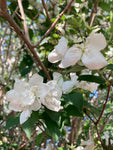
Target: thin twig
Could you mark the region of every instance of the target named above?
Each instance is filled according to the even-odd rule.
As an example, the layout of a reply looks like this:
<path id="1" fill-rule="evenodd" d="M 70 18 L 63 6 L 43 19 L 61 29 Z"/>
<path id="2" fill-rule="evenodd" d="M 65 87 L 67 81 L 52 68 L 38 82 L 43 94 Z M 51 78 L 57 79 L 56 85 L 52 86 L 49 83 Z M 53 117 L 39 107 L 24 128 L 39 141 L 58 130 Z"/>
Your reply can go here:
<path id="1" fill-rule="evenodd" d="M 46 13 L 48 19 L 51 24 L 52 22 L 49 15 L 45 2 L 45 0 L 42 0 L 42 3 Z"/>
<path id="2" fill-rule="evenodd" d="M 42 68 L 46 76 L 49 80 L 51 79 L 49 75 L 47 70 L 44 65 L 41 61 L 37 53 L 34 49 L 31 44 L 23 33 L 19 27 L 12 18 L 6 11 L 4 14 L 3 12 L 3 16 L 9 23 L 14 29 L 15 31 L 21 38 L 26 44 L 35 58 L 36 58 L 37 61 Z"/>
<path id="3" fill-rule="evenodd" d="M 105 102 L 103 106 L 103 108 L 97 121 L 96 122 L 96 126 L 98 124 L 102 116 L 104 111 L 107 104 L 107 102 L 109 97 L 111 85 L 108 85 L 108 89 L 107 96 Z"/>
<path id="4" fill-rule="evenodd" d="M 62 16 L 70 6 L 74 0 L 71 0 L 67 6 L 65 8 L 59 15 L 56 20 L 55 20 L 51 26 L 40 40 L 37 44 L 31 46 L 35 47 L 34 48 L 38 46 L 39 46 L 39 45 L 50 33 L 54 28 L 55 26 Z"/>
<path id="5" fill-rule="evenodd" d="M 18 0 L 18 4 L 20 9 L 21 15 L 23 20 L 24 26 L 25 35 L 29 42 L 30 42 L 29 34 L 26 21 L 24 10 L 22 4 L 22 0 Z"/>
<path id="6" fill-rule="evenodd" d="M 92 9 L 91 13 L 88 24 L 90 25 L 88 26 L 92 26 L 94 20 L 97 12 L 97 8 L 98 6 L 99 0 L 96 0 L 95 4 L 94 2 L 94 7 Z"/>
<path id="7" fill-rule="evenodd" d="M 30 139 L 29 139 L 24 143 L 23 143 L 16 149 L 19 150 L 23 148 L 23 147 L 29 143 L 32 138 L 34 138 L 35 135 L 36 137 L 36 131 L 34 131 L 34 132 Z"/>

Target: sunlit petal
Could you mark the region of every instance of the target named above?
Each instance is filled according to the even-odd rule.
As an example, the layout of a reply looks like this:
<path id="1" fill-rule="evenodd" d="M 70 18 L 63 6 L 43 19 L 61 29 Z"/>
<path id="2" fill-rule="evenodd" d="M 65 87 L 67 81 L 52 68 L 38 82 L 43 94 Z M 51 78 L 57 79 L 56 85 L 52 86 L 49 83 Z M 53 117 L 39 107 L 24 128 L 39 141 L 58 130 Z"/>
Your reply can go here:
<path id="1" fill-rule="evenodd" d="M 61 39 L 59 41 L 58 45 L 55 46 L 55 48 L 56 52 L 62 56 L 64 56 L 68 48 L 67 43 L 68 45 L 68 41 L 65 37 L 61 37 Z"/>
<path id="2" fill-rule="evenodd" d="M 34 74 L 30 79 L 29 82 L 30 86 L 40 85 L 38 84 L 43 83 L 43 77 L 38 74 Z"/>
<path id="3" fill-rule="evenodd" d="M 62 55 L 58 54 L 55 49 L 50 53 L 49 53 L 48 57 L 48 61 L 52 63 L 55 63 L 61 60 L 62 59 Z"/>
<path id="4" fill-rule="evenodd" d="M 34 111 L 38 111 L 41 107 L 41 103 L 40 99 L 36 99 L 34 102 L 29 108 L 32 112 L 32 109 Z"/>
<path id="5" fill-rule="evenodd" d="M 62 90 L 64 94 L 69 92 L 73 87 L 74 86 L 74 82 L 72 81 L 65 81 L 63 84 Z"/>
<path id="6" fill-rule="evenodd" d="M 103 34 L 101 33 L 96 33 L 92 32 L 86 40 L 86 47 L 89 49 L 95 49 L 95 51 L 99 51 L 105 48 L 107 44 L 106 41 L 106 40 Z"/>
<path id="7" fill-rule="evenodd" d="M 84 65 L 88 68 L 92 70 L 95 70 L 100 69 L 106 66 L 107 64 L 107 62 L 103 55 L 99 52 L 95 52 L 95 50 L 90 50 L 92 51 L 89 51 L 83 54 L 82 61 Z"/>
<path id="8" fill-rule="evenodd" d="M 70 48 L 67 52 L 59 65 L 60 68 L 64 68 L 75 65 L 78 61 L 79 59 L 80 61 L 81 55 L 82 53 L 80 49 L 79 49 L 74 46 Z"/>
<path id="9" fill-rule="evenodd" d="M 31 111 L 27 110 L 26 110 L 22 112 L 20 116 L 20 124 L 23 124 L 26 120 L 27 122 L 27 120 L 30 116 L 31 115 Z"/>

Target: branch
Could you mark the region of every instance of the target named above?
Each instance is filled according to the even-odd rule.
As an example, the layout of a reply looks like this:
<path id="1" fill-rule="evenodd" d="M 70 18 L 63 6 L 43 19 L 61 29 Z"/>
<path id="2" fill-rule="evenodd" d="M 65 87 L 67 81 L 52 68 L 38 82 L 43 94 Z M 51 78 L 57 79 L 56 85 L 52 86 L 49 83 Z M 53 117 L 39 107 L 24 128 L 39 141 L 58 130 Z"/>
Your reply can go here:
<path id="1" fill-rule="evenodd" d="M 28 30 L 26 21 L 25 16 L 24 10 L 22 4 L 22 0 L 18 0 L 18 3 L 20 10 L 23 22 L 24 22 L 24 25 L 25 35 L 29 42 L 30 42 L 30 40 Z"/>
<path id="2" fill-rule="evenodd" d="M 92 26 L 94 20 L 96 16 L 98 4 L 99 2 L 99 0 L 96 0 L 96 1 L 93 8 L 92 9 L 91 13 L 88 24 L 90 25 L 88 26 Z"/>
<path id="3" fill-rule="evenodd" d="M 0 0 L 0 9 L 3 11 L 7 11 L 7 5 L 6 0 Z M 1 15 L 2 15 L 2 14 L 1 13 Z"/>
<path id="4" fill-rule="evenodd" d="M 5 12 L 5 14 L 3 11 L 3 16 L 9 23 L 14 29 L 17 34 L 18 34 L 28 47 L 33 55 L 35 57 L 39 64 L 42 68 L 45 74 L 49 80 L 51 79 L 49 75 L 47 70 L 46 69 L 44 65 L 41 61 L 39 57 L 34 49 L 31 44 L 23 33 L 19 27 L 15 22 L 12 17 L 7 13 L 9 12 Z"/>
<path id="5" fill-rule="evenodd" d="M 37 44 L 31 46 L 35 47 L 34 48 L 38 46 L 39 46 L 39 45 L 45 38 L 46 37 L 47 37 L 54 28 L 55 26 L 62 16 L 66 11 L 67 9 L 68 11 L 68 9 L 74 0 L 71 0 L 67 6 L 65 8 L 59 15 L 56 20 L 55 20 L 51 26 L 40 40 Z"/>
<path id="6" fill-rule="evenodd" d="M 108 85 L 108 90 L 106 100 L 103 106 L 103 108 L 97 121 L 96 122 L 96 126 L 98 124 L 102 116 L 104 111 L 109 97 L 111 85 Z"/>
<path id="7" fill-rule="evenodd" d="M 45 0 L 42 0 L 42 3 L 46 13 L 48 19 L 50 23 L 52 23 L 49 15 L 48 12 L 45 2 Z"/>

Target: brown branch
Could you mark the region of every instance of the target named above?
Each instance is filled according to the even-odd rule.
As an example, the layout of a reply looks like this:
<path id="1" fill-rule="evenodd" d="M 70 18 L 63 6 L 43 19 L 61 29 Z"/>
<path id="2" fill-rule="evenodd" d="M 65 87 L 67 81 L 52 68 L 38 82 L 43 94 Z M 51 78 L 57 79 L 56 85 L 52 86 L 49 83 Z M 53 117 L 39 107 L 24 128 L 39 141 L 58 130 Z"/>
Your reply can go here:
<path id="1" fill-rule="evenodd" d="M 75 136 L 75 135 L 77 131 L 77 127 L 78 117 L 73 117 L 72 120 L 71 131 L 70 136 L 69 134 L 71 146 L 74 146 Z"/>
<path id="2" fill-rule="evenodd" d="M 54 28 L 55 26 L 62 16 L 66 11 L 67 9 L 68 11 L 68 9 L 74 0 L 71 0 L 67 6 L 65 8 L 59 15 L 56 20 L 55 20 L 51 26 L 40 40 L 37 44 L 31 46 L 35 47 L 34 48 L 38 46 L 39 46 L 39 45 L 45 38 L 46 37 L 47 37 Z"/>
<path id="3" fill-rule="evenodd" d="M 48 12 L 46 5 L 44 0 L 42 0 L 42 3 L 46 13 L 48 19 L 50 23 L 52 23 L 49 15 Z"/>
<path id="4" fill-rule="evenodd" d="M 95 124 L 96 126 L 98 124 L 102 116 L 104 111 L 107 104 L 108 99 L 109 97 L 111 85 L 108 85 L 108 89 L 107 96 L 105 102 L 103 106 L 103 108 L 98 119 Z"/>
<path id="5" fill-rule="evenodd" d="M 6 0 L 0 0 L 0 9 L 3 11 L 7 11 L 7 7 Z"/>
<path id="6" fill-rule="evenodd" d="M 29 139 L 25 142 L 20 145 L 17 149 L 18 150 L 22 149 L 23 147 L 29 143 L 31 139 L 32 139 L 36 136 L 36 132 L 35 130 L 31 137 L 30 139 Z"/>
<path id="7" fill-rule="evenodd" d="M 5 12 L 5 14 L 3 11 L 3 16 L 9 23 L 13 28 L 17 34 L 18 34 L 28 47 L 33 55 L 35 57 L 39 64 L 42 68 L 44 72 L 49 80 L 51 79 L 49 75 L 47 70 L 46 69 L 44 65 L 41 61 L 39 57 L 34 49 L 31 44 L 23 33 L 19 27 L 13 19 L 8 13 L 9 12 Z"/>
<path id="8" fill-rule="evenodd" d="M 22 4 L 22 0 L 18 0 L 18 4 L 20 9 L 21 15 L 24 25 L 25 35 L 28 41 L 30 42 L 30 40 L 27 26 L 25 15 L 24 10 Z"/>
<path id="9" fill-rule="evenodd" d="M 99 0 L 96 0 L 94 4 L 94 8 L 93 6 L 91 13 L 88 24 L 90 25 L 88 26 L 92 26 L 94 20 L 97 12 L 97 8 L 98 6 Z"/>
<path id="10" fill-rule="evenodd" d="M 105 145 L 102 140 L 100 134 L 100 133 L 98 129 L 97 125 L 95 125 L 98 137 L 100 141 L 102 146 L 104 146 Z"/>

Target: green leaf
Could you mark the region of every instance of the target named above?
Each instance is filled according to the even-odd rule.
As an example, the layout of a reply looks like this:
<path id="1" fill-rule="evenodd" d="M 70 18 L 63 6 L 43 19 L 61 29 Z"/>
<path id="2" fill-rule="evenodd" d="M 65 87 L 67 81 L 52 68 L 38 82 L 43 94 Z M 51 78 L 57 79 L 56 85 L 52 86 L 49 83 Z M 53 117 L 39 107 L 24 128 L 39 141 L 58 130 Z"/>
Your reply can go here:
<path id="1" fill-rule="evenodd" d="M 87 68 L 85 66 L 81 66 L 77 64 L 75 65 L 70 69 L 66 72 L 75 72 L 73 73 L 78 72 L 82 70 Z"/>
<path id="2" fill-rule="evenodd" d="M 113 64 L 109 64 L 105 67 L 108 69 L 113 70 Z"/>
<path id="3" fill-rule="evenodd" d="M 111 31 L 113 34 L 113 22 L 111 25 Z"/>
<path id="4" fill-rule="evenodd" d="M 41 146 L 38 144 L 42 143 L 43 137 L 44 137 L 44 133 L 41 133 L 37 135 L 36 138 L 36 145 L 39 146 Z"/>
<path id="5" fill-rule="evenodd" d="M 24 123 L 22 124 L 22 128 L 26 134 L 26 135 L 28 138 L 29 139 L 30 139 L 32 132 L 32 128 L 33 130 L 34 125 L 39 118 L 39 114 L 38 111 L 36 112 L 32 112 L 32 114 L 30 118 Z"/>
<path id="6" fill-rule="evenodd" d="M 62 147 L 59 147 L 58 150 L 68 150 Z"/>
<path id="7" fill-rule="evenodd" d="M 6 124 L 5 129 L 8 129 L 12 127 L 17 127 L 15 126 L 19 124 L 19 115 L 15 116 L 12 116 L 8 117 L 7 121 L 6 119 Z"/>
<path id="8" fill-rule="evenodd" d="M 83 111 L 82 113 L 83 107 L 83 98 L 81 93 L 78 93 L 74 92 L 73 94 L 73 92 L 66 95 L 63 95 L 64 100 L 67 106 L 64 110 L 66 111 L 68 115 L 79 116 L 84 116 L 82 115 Z"/>
<path id="9" fill-rule="evenodd" d="M 106 11 L 110 12 L 111 11 L 110 7 L 110 3 L 100 2 L 99 5 L 104 11 Z"/>
<path id="10" fill-rule="evenodd" d="M 82 112 L 79 111 L 78 108 L 73 105 L 68 105 L 65 109 L 65 110 L 69 116 L 78 116 L 82 117 L 83 116 Z"/>
<path id="11" fill-rule="evenodd" d="M 50 136 L 53 137 L 54 141 L 57 142 L 61 134 L 60 131 L 58 124 L 54 121 L 52 120 L 51 119 L 47 114 L 48 113 L 44 112 L 43 117 L 45 121 L 45 123 L 49 132 Z"/>
<path id="12" fill-rule="evenodd" d="M 105 80 L 100 77 L 101 76 L 88 75 L 82 75 L 77 79 L 80 81 L 85 81 L 99 83 L 99 84 L 102 83 L 100 84 L 105 83 Z"/>
<path id="13" fill-rule="evenodd" d="M 79 112 L 82 112 L 83 106 L 83 97 L 81 93 L 72 92 L 72 93 L 67 94 L 63 95 L 64 100 L 66 103 L 67 104 L 71 104 L 72 106 L 72 104 L 77 108 Z"/>

